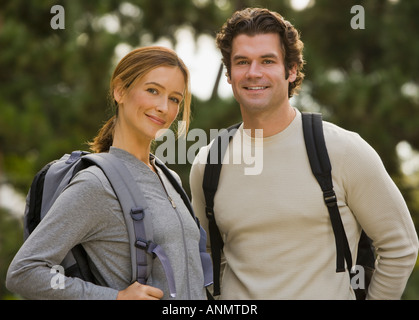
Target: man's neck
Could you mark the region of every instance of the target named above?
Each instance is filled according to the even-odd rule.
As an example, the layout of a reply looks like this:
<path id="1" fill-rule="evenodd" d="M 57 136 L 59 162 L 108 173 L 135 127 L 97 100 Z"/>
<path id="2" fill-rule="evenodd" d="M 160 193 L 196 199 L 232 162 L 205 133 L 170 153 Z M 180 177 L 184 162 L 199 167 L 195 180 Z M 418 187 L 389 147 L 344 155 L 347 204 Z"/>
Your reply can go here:
<path id="1" fill-rule="evenodd" d="M 268 114 L 261 112 L 262 113 L 246 114 L 242 112 L 243 122 L 243 129 L 250 129 L 252 137 L 255 137 L 255 129 L 263 129 L 263 138 L 272 136 L 286 129 L 291 123 L 294 119 L 296 115 L 296 110 L 289 105 L 285 106 L 285 107 L 277 109 L 275 113 L 270 113 Z"/>

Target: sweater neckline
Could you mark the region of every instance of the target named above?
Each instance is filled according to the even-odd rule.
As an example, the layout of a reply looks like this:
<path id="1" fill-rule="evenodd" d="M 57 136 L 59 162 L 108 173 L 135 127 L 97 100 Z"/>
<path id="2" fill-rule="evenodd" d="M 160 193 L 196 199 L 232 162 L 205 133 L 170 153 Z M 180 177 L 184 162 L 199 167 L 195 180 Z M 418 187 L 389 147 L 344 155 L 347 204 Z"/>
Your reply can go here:
<path id="1" fill-rule="evenodd" d="M 137 158 L 132 154 L 127 151 L 126 150 L 111 146 L 109 150 L 109 153 L 114 155 L 123 161 L 128 165 L 143 172 L 149 172 L 154 174 L 154 172 L 142 161 Z M 150 162 L 155 168 L 155 163 L 154 165 L 155 160 L 154 155 L 150 154 Z"/>
<path id="2" fill-rule="evenodd" d="M 243 128 L 243 123 L 240 125 L 239 130 L 245 144 L 254 146 L 258 147 L 259 146 L 263 147 L 263 145 L 274 144 L 278 142 L 282 141 L 291 135 L 295 133 L 298 129 L 301 123 L 301 113 L 298 109 L 294 108 L 296 112 L 296 115 L 290 124 L 285 129 L 278 133 L 274 135 L 267 137 L 253 137 L 248 134 Z"/>

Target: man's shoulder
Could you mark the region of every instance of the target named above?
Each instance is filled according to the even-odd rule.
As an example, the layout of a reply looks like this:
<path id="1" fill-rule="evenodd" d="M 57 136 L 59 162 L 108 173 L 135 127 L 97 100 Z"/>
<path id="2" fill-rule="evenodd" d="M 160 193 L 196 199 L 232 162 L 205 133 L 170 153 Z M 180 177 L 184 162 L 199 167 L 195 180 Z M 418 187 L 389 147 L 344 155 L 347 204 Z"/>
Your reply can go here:
<path id="1" fill-rule="evenodd" d="M 358 133 L 348 130 L 328 121 L 323 121 L 323 130 L 326 143 L 331 144 L 336 144 L 342 147 L 347 144 L 351 142 L 356 144 L 363 140 Z"/>
<path id="2" fill-rule="evenodd" d="M 331 122 L 325 121 L 323 121 L 323 127 L 325 134 L 338 135 L 339 135 L 343 137 L 358 135 L 356 132 L 348 130 L 335 124 Z"/>
<path id="3" fill-rule="evenodd" d="M 323 122 L 324 134 L 326 145 L 328 150 L 329 156 L 336 155 L 340 155 L 344 157 L 350 157 L 360 159 L 372 159 L 371 157 L 378 160 L 376 152 L 367 141 L 362 138 L 358 133 L 343 128 L 335 124 L 325 121 Z"/>

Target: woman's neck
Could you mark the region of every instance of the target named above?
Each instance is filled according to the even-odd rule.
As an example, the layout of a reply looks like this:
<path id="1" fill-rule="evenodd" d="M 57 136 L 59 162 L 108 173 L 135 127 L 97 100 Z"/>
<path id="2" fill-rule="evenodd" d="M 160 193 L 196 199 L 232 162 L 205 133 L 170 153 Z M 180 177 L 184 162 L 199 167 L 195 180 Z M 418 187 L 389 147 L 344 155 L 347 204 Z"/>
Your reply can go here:
<path id="1" fill-rule="evenodd" d="M 112 146 L 126 151 L 128 152 L 144 163 L 148 166 L 154 171 L 154 170 L 150 162 L 150 151 L 151 141 L 147 139 L 143 139 L 139 138 L 137 139 L 133 139 L 132 136 L 125 136 L 120 130 L 115 130 Z"/>

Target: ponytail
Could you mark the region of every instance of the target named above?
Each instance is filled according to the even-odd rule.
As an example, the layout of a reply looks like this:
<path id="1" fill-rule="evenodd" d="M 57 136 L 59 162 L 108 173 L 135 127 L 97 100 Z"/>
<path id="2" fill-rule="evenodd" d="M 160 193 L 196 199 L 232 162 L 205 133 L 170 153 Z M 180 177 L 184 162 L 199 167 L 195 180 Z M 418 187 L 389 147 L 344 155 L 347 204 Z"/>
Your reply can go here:
<path id="1" fill-rule="evenodd" d="M 98 134 L 93 140 L 93 141 L 88 143 L 91 151 L 97 153 L 104 152 L 108 152 L 113 143 L 113 138 L 115 129 L 116 117 L 117 116 L 114 116 L 111 118 L 103 125 Z"/>
<path id="2" fill-rule="evenodd" d="M 127 54 L 118 64 L 115 69 L 111 78 L 110 84 L 109 97 L 112 107 L 116 109 L 116 115 L 106 122 L 92 142 L 88 142 L 91 151 L 97 153 L 104 152 L 108 152 L 113 143 L 116 122 L 118 118 L 118 104 L 114 98 L 114 90 L 119 87 L 125 92 L 139 79 L 155 68 L 163 66 L 178 67 L 183 74 L 186 88 L 183 101 L 181 106 L 183 115 L 182 120 L 182 125 L 179 129 L 178 134 L 186 134 L 189 126 L 191 109 L 190 111 L 191 100 L 190 77 L 188 69 L 184 63 L 173 50 L 167 48 L 155 46 L 136 49 Z"/>

